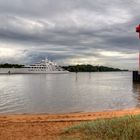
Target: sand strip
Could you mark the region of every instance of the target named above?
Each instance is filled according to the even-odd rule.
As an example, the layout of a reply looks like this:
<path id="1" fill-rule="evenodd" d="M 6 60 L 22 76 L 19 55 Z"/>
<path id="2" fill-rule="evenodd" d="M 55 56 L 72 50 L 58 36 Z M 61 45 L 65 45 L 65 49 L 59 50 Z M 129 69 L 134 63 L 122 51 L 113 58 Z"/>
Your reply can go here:
<path id="1" fill-rule="evenodd" d="M 57 140 L 64 127 L 70 126 L 71 125 L 76 124 L 82 121 L 88 121 L 97 119 L 102 118 L 109 118 L 122 116 L 127 115 L 133 115 L 140 114 L 140 109 L 130 109 L 128 110 L 108 111 L 101 112 L 85 113 L 79 113 L 61 114 L 57 114 L 49 115 L 45 114 L 31 115 L 1 115 L 0 118 L 0 140 L 46 140 Z"/>

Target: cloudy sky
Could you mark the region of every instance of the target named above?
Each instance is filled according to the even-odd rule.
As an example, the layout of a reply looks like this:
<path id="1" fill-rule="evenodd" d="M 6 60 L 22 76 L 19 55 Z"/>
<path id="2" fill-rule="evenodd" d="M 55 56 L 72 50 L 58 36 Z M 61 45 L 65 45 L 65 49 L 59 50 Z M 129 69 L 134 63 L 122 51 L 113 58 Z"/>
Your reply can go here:
<path id="1" fill-rule="evenodd" d="M 20 63 L 27 64 L 35 62 L 47 57 L 52 60 L 56 61 L 59 65 L 78 64 L 84 64 L 103 65 L 121 68 L 137 69 L 137 63 L 138 51 L 140 47 L 140 41 L 135 31 L 135 26 L 140 23 L 140 1 L 136 0 L 0 0 L 0 63 Z"/>

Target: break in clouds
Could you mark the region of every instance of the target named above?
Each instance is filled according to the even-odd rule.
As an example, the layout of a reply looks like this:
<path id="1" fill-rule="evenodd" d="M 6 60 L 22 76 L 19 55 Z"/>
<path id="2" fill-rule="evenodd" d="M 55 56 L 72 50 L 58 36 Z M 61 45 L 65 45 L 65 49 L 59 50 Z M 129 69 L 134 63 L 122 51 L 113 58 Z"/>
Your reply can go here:
<path id="1" fill-rule="evenodd" d="M 137 63 L 138 51 L 140 47 L 140 43 L 137 35 L 135 31 L 135 26 L 140 23 L 140 14 L 139 16 L 140 2 L 137 0 L 77 0 L 41 0 L 37 1 L 33 0 L 0 0 L 0 62 L 3 63 L 7 62 L 10 63 L 21 63 L 26 64 L 35 62 L 47 57 L 61 65 L 78 64 L 82 64 L 103 65 L 121 68 L 126 68 L 133 69 L 137 68 Z"/>

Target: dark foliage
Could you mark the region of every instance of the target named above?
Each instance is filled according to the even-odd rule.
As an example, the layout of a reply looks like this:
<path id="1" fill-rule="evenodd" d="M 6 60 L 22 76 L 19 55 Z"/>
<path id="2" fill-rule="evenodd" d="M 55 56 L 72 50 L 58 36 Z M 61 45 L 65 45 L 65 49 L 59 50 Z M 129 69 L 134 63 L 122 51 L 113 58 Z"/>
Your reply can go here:
<path id="1" fill-rule="evenodd" d="M 71 72 L 100 72 L 115 71 L 128 71 L 126 70 L 122 70 L 117 68 L 113 68 L 104 66 L 94 66 L 87 64 L 89 65 L 75 65 L 67 66 L 63 66 L 63 69 L 67 70 Z"/>
<path id="2" fill-rule="evenodd" d="M 0 64 L 0 68 L 20 68 L 24 67 L 24 65 L 14 64 L 10 64 L 6 63 L 4 64 Z"/>

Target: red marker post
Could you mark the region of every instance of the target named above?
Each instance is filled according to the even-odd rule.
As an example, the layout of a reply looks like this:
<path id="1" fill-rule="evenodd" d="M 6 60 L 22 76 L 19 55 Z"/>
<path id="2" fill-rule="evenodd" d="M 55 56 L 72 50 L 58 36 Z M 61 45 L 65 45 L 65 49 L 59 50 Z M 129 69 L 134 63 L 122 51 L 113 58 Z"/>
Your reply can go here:
<path id="1" fill-rule="evenodd" d="M 136 32 L 139 33 L 139 40 L 140 38 L 140 23 L 136 28 Z M 139 72 L 140 70 L 140 50 L 139 52 Z"/>

